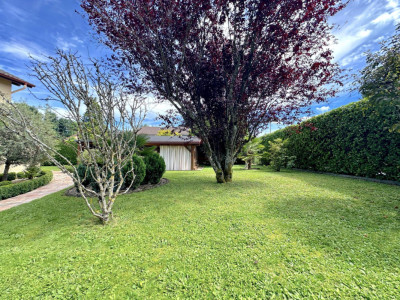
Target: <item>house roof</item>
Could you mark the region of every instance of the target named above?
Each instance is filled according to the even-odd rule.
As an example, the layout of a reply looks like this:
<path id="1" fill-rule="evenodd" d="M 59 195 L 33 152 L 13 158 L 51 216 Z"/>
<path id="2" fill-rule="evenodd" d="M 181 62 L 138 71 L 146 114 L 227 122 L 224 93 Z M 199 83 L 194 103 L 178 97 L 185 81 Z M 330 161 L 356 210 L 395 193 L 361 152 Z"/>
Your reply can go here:
<path id="1" fill-rule="evenodd" d="M 187 136 L 163 136 L 149 135 L 148 138 L 146 145 L 152 146 L 167 145 L 200 145 L 202 140 L 197 137 Z"/>
<path id="2" fill-rule="evenodd" d="M 0 70 L 0 78 L 3 78 L 8 80 L 12 82 L 12 84 L 19 86 L 27 84 L 26 85 L 30 88 L 34 87 L 36 86 L 22 79 L 7 72 L 1 69 Z"/>
<path id="3" fill-rule="evenodd" d="M 151 136 L 152 135 L 157 135 L 160 130 L 170 130 L 174 129 L 176 133 L 178 133 L 183 136 L 188 136 L 189 134 L 189 130 L 186 128 L 181 127 L 177 128 L 156 127 L 145 126 L 146 127 L 142 127 L 138 132 L 138 134 L 143 134 Z"/>
<path id="4" fill-rule="evenodd" d="M 160 129 L 161 131 L 161 127 L 154 127 L 144 126 L 146 127 L 142 127 L 138 132 L 138 134 L 153 135 L 157 135 L 159 131 Z"/>

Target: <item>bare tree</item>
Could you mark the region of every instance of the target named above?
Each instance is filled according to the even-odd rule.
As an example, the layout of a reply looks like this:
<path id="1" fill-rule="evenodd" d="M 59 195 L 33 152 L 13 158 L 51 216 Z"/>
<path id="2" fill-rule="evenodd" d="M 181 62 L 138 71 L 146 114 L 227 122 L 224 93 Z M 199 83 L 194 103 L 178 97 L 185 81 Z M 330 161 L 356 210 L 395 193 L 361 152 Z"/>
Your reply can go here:
<path id="1" fill-rule="evenodd" d="M 77 124 L 78 160 L 86 166 L 84 173 L 75 166 L 55 148 L 46 143 L 36 134 L 32 124 L 11 100 L 3 96 L 5 104 L 0 106 L 0 114 L 6 126 L 14 132 L 25 136 L 33 143 L 42 149 L 53 163 L 72 178 L 80 194 L 85 201 L 91 213 L 105 223 L 112 217 L 112 208 L 118 195 L 129 190 L 133 181 L 129 184 L 124 184 L 126 177 L 131 175 L 135 176 L 133 166 L 130 162 L 136 146 L 136 133 L 140 128 L 145 115 L 142 96 L 129 94 L 125 88 L 118 81 L 116 76 L 97 60 L 90 59 L 90 63 L 86 64 L 81 58 L 72 53 L 68 53 L 58 50 L 56 56 L 47 58 L 46 63 L 33 59 L 32 68 L 36 77 L 49 92 L 50 96 L 46 100 L 58 101 L 66 110 L 69 118 Z M 68 163 L 69 168 L 62 165 L 53 157 L 57 154 Z M 89 178 L 93 181 L 92 185 L 85 184 Z M 98 201 L 92 201 L 91 197 L 96 197 Z"/>

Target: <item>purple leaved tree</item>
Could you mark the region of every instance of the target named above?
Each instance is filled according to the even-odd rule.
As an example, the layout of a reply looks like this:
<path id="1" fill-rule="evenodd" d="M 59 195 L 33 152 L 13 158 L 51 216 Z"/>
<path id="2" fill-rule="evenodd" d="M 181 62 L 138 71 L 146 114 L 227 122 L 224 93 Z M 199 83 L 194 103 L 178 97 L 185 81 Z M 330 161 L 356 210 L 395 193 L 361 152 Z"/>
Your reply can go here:
<path id="1" fill-rule="evenodd" d="M 346 5 L 340 0 L 274 0 L 270 1 L 252 0 L 233 1 L 229 0 L 83 0 L 81 5 L 88 15 L 89 22 L 99 33 L 103 42 L 115 52 L 115 65 L 125 68 L 161 101 L 169 101 L 188 127 L 203 140 L 204 146 L 219 183 L 232 182 L 232 166 L 243 144 L 268 126 L 269 121 L 278 119 L 282 122 L 292 121 L 306 111 L 312 102 L 320 102 L 335 94 L 334 84 L 338 82 L 339 67 L 333 62 L 333 56 L 329 46 L 333 39 L 327 19 L 342 9 Z"/>

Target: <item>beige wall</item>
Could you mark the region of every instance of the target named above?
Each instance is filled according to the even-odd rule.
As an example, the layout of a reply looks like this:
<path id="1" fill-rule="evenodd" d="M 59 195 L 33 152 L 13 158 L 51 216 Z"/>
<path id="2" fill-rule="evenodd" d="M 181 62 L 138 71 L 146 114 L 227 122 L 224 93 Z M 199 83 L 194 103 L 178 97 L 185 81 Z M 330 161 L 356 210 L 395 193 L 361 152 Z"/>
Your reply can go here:
<path id="1" fill-rule="evenodd" d="M 12 87 L 11 81 L 1 78 L 0 79 L 0 92 L 4 93 L 6 97 L 10 97 L 11 95 L 11 85 Z M 11 166 L 10 171 L 11 172 L 20 172 L 24 170 L 25 168 L 25 166 Z M 0 173 L 3 173 L 4 169 L 4 164 L 0 164 Z M 3 100 L 1 95 L 0 98 L 0 102 Z"/>
<path id="2" fill-rule="evenodd" d="M 11 87 L 12 85 L 11 81 L 7 80 L 3 78 L 0 78 L 0 92 L 4 93 L 6 96 L 7 97 L 11 97 Z M 1 96 L 0 98 L 1 100 Z"/>
<path id="3" fill-rule="evenodd" d="M 20 165 L 14 166 L 16 165 L 11 165 L 11 167 L 9 171 L 10 172 L 21 172 L 25 170 L 26 168 L 26 166 L 24 165 Z M 3 164 L 1 165 L 0 166 L 0 173 L 3 173 L 4 171 L 4 167 L 5 165 Z"/>

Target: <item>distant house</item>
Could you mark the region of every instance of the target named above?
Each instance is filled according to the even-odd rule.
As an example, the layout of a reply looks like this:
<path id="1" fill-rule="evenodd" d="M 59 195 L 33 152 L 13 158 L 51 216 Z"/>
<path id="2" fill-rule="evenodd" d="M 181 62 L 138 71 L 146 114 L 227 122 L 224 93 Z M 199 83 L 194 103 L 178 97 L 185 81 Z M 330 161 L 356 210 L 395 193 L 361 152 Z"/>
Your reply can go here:
<path id="1" fill-rule="evenodd" d="M 5 71 L 1 69 L 0 70 L 0 92 L 1 92 L 6 95 L 5 96 L 10 98 L 12 94 L 22 90 L 27 87 L 31 88 L 36 86 L 20 78 Z M 12 90 L 12 85 L 18 86 L 22 86 L 24 87 L 13 91 Z"/>
<path id="2" fill-rule="evenodd" d="M 203 141 L 197 137 L 189 135 L 189 131 L 183 128 L 177 129 L 175 130 L 180 135 L 170 136 L 158 136 L 159 132 L 164 129 L 160 127 L 144 127 L 137 133 L 148 136 L 147 146 L 156 146 L 156 150 L 165 160 L 167 170 L 196 170 L 198 166 L 199 147 Z"/>
<path id="3" fill-rule="evenodd" d="M 0 91 L 6 98 L 11 99 L 11 95 L 15 93 L 25 89 L 28 87 L 31 88 L 36 86 L 20 78 L 5 71 L 1 69 L 0 70 Z M 25 166 L 23 165 L 19 165 L 21 166 L 14 166 L 8 171 L 11 172 L 19 172 L 24 170 Z M 5 165 L 4 164 L 0 164 L 0 172 L 1 174 L 4 170 Z M 12 90 L 12 85 L 19 87 L 19 86 L 23 86 L 23 87 L 16 90 Z M 2 101 L 2 97 L 0 97 L 0 102 Z"/>

